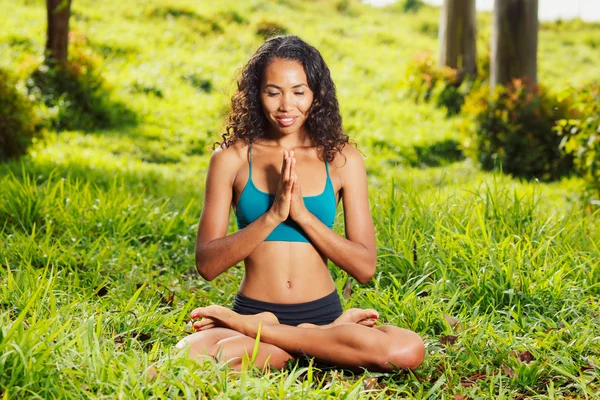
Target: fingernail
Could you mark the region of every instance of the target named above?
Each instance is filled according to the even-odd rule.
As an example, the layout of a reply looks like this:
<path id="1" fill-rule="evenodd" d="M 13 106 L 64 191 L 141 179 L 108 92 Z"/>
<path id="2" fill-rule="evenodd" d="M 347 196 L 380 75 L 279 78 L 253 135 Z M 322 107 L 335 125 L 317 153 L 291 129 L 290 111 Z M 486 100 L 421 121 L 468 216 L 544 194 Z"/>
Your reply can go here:
<path id="1" fill-rule="evenodd" d="M 192 313 L 191 316 L 193 318 L 197 318 L 198 317 L 198 313 Z"/>

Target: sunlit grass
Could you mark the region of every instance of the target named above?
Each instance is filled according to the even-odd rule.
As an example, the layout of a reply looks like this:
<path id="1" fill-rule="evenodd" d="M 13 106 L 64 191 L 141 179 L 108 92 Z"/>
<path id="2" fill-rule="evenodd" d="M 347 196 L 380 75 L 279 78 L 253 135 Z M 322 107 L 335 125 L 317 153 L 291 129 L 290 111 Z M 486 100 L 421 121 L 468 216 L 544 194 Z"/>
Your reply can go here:
<path id="1" fill-rule="evenodd" d="M 0 165 L 0 393 L 7 398 L 148 398 L 152 397 L 217 398 L 454 398 L 455 394 L 473 398 L 532 398 L 594 397 L 600 389 L 599 307 L 600 279 L 600 226 L 597 213 L 581 204 L 582 182 L 572 177 L 549 185 L 480 172 L 469 159 L 450 158 L 444 147 L 459 141 L 459 118 L 447 119 L 443 111 L 404 98 L 404 67 L 418 49 L 435 53 L 437 11 L 428 7 L 416 15 L 405 15 L 393 9 L 373 9 L 353 2 L 347 14 L 338 13 L 335 1 L 151 2 L 124 5 L 116 1 L 74 1 L 73 29 L 86 35 L 89 48 L 103 58 L 102 74 L 112 86 L 112 95 L 139 116 L 139 124 L 125 128 L 90 132 L 51 132 L 22 160 Z M 360 286 L 332 265 L 331 271 L 340 292 L 353 292 L 342 300 L 345 307 L 372 307 L 380 310 L 382 322 L 411 328 L 424 337 L 428 351 L 426 363 L 413 373 L 353 375 L 346 371 L 323 371 L 303 361 L 283 372 L 231 371 L 224 363 L 195 363 L 173 347 L 189 331 L 188 314 L 195 307 L 213 303 L 230 305 L 243 273 L 238 265 L 211 282 L 203 282 L 194 270 L 194 243 L 211 143 L 219 139 L 237 71 L 264 39 L 254 32 L 262 21 L 276 22 L 314 44 L 325 56 L 336 82 L 346 130 L 365 154 L 378 247 L 378 270 L 372 282 Z M 585 59 L 599 57 L 594 38 L 598 27 L 583 27 L 558 33 L 544 28 L 540 36 L 540 80 L 555 88 L 594 79 L 594 69 Z M 40 62 L 44 43 L 44 3 L 33 1 L 1 2 L 0 64 L 23 78 Z M 156 378 L 147 379 L 150 366 L 159 370 Z M 343 233 L 343 222 L 339 216 L 334 229 Z M 481 14 L 480 21 L 489 25 L 489 15 Z M 479 35 L 490 34 L 485 24 Z"/>

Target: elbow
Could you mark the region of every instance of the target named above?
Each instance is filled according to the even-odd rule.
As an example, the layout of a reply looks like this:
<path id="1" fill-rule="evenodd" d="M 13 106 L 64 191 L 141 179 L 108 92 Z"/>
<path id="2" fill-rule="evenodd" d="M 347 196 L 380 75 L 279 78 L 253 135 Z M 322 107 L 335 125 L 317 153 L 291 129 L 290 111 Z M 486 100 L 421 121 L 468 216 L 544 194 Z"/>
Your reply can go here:
<path id="1" fill-rule="evenodd" d="M 206 261 L 200 252 L 197 252 L 195 259 L 196 268 L 198 272 L 203 279 L 207 281 L 211 281 L 215 279 L 217 275 L 212 272 L 212 268 L 210 268 L 210 264 Z"/>
<path id="2" fill-rule="evenodd" d="M 373 258 L 375 259 L 369 261 L 369 262 L 362 266 L 360 270 L 362 272 L 355 277 L 360 284 L 365 284 L 369 282 L 373 277 L 375 273 L 376 267 L 376 258 Z"/>
<path id="3" fill-rule="evenodd" d="M 367 283 L 373 278 L 374 274 L 375 273 L 364 273 L 359 276 L 356 277 L 357 281 L 361 284 L 365 284 Z"/>
<path id="4" fill-rule="evenodd" d="M 216 275 L 211 273 L 205 269 L 201 268 L 198 264 L 197 266 L 197 270 L 202 278 L 207 281 L 211 281 L 215 279 L 216 277 Z"/>

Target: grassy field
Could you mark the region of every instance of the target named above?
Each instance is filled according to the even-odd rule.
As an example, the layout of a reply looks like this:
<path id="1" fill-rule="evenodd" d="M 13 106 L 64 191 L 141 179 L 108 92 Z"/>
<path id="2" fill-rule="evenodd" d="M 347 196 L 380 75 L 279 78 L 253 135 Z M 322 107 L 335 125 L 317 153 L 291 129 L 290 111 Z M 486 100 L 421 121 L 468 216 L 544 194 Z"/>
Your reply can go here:
<path id="1" fill-rule="evenodd" d="M 50 132 L 23 159 L 0 165 L 0 397 L 7 398 L 363 398 L 595 398 L 600 391 L 600 301 L 600 224 L 597 213 L 581 204 L 582 182 L 574 177 L 546 184 L 481 172 L 469 159 L 431 159 L 439 145 L 460 141 L 460 116 L 449 120 L 442 109 L 405 99 L 406 65 L 418 50 L 436 51 L 438 9 L 426 8 L 415 15 L 405 15 L 397 8 L 375 9 L 352 2 L 283 0 L 219 1 L 109 1 L 74 0 L 71 28 L 90 51 L 102 59 L 101 72 L 112 88 L 111 98 L 137 115 L 137 123 L 108 129 Z M 289 370 L 260 373 L 250 368 L 238 374 L 223 364 L 200 365 L 173 351 L 173 347 L 190 329 L 188 315 L 192 308 L 213 303 L 230 305 L 244 271 L 237 265 L 212 282 L 205 282 L 196 274 L 193 260 L 196 226 L 201 209 L 205 173 L 212 143 L 219 138 L 238 71 L 264 39 L 256 31 L 273 22 L 308 41 L 323 53 L 337 85 L 345 128 L 366 156 L 379 256 L 375 279 L 361 286 L 333 266 L 331 270 L 340 293 L 348 286 L 352 293 L 342 299 L 344 306 L 378 308 L 382 322 L 411 328 L 424 337 L 428 351 L 426 362 L 413 373 L 351 375 L 346 371 L 321 371 L 306 363 L 291 364 Z M 600 25 L 571 23 L 545 24 L 540 31 L 539 80 L 554 90 L 587 82 L 599 75 Z M 0 65 L 25 79 L 42 59 L 45 29 L 45 2 L 0 0 Z M 490 14 L 480 14 L 479 51 L 488 52 Z M 149 381 L 144 371 L 154 365 L 161 376 Z M 341 209 L 334 229 L 343 232 Z"/>

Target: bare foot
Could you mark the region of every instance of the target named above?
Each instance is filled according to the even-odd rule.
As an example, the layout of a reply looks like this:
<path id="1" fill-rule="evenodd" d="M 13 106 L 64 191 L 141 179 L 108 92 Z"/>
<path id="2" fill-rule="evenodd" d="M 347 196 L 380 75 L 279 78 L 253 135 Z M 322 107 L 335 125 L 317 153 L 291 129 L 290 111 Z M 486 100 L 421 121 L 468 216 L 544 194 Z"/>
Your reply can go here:
<path id="1" fill-rule="evenodd" d="M 274 314 L 267 312 L 251 315 L 241 315 L 227 308 L 216 305 L 211 306 L 196 308 L 191 312 L 191 317 L 195 319 L 202 318 L 202 320 L 198 321 L 193 324 L 194 328 L 198 331 L 209 329 L 215 327 L 224 327 L 229 328 L 251 337 L 256 337 L 257 332 L 260 321 L 264 324 L 275 324 L 280 323 Z"/>
<path id="2" fill-rule="evenodd" d="M 332 323 L 320 326 L 308 323 L 300 324 L 297 327 L 304 328 L 318 328 L 323 329 L 328 328 L 342 324 L 358 324 L 369 327 L 373 327 L 377 321 L 379 315 L 377 311 L 372 309 L 367 309 L 351 308 L 346 311 Z"/>

